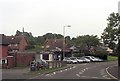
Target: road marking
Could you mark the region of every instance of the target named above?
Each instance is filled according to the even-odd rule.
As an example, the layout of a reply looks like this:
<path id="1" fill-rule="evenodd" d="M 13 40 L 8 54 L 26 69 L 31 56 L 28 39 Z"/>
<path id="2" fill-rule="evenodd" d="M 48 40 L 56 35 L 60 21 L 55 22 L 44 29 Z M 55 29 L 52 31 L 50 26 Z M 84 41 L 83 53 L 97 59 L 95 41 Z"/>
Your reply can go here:
<path id="1" fill-rule="evenodd" d="M 83 72 L 84 72 L 84 68 L 83 70 L 80 71 Z"/>
<path id="2" fill-rule="evenodd" d="M 107 67 L 106 70 L 107 74 L 113 78 L 113 79 L 117 79 L 117 78 L 113 76 L 113 75 L 108 72 L 108 70 L 110 67 Z M 111 68 L 112 67 L 114 66 L 111 66 Z M 113 65 L 115 66 L 117 65 Z"/>
<path id="3" fill-rule="evenodd" d="M 102 77 L 107 77 L 107 75 L 103 75 Z"/>
<path id="4" fill-rule="evenodd" d="M 59 72 L 64 72 L 62 70 Z"/>
<path id="5" fill-rule="evenodd" d="M 88 68 L 84 68 L 87 70 L 88 70 Z"/>
<path id="6" fill-rule="evenodd" d="M 79 73 L 78 75 L 77 73 L 76 76 L 80 77 Z"/>
<path id="7" fill-rule="evenodd" d="M 67 71 L 67 69 L 64 70 Z"/>
<path id="8" fill-rule="evenodd" d="M 46 76 L 52 76 L 50 74 L 46 74 Z"/>
<path id="9" fill-rule="evenodd" d="M 76 68 L 76 66 L 73 66 L 73 68 Z"/>
<path id="10" fill-rule="evenodd" d="M 79 74 L 84 74 L 81 72 L 79 72 Z"/>
<path id="11" fill-rule="evenodd" d="M 56 74 L 56 72 L 53 72 L 53 74 Z"/>
<path id="12" fill-rule="evenodd" d="M 71 69 L 73 68 L 68 68 Z"/>
<path id="13" fill-rule="evenodd" d="M 92 79 L 90 78 L 95 79 L 102 79 L 104 78 L 97 77 L 85 76 L 81 76 L 79 77 L 87 78 Z"/>

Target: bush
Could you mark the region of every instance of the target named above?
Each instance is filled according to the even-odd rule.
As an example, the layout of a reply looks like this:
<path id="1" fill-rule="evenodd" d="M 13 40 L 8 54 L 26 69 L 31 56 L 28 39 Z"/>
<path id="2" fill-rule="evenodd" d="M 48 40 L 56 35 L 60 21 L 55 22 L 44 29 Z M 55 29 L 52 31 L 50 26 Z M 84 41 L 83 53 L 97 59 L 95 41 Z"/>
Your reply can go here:
<path id="1" fill-rule="evenodd" d="M 96 57 L 98 57 L 102 59 L 107 60 L 108 52 L 103 50 L 97 50 L 94 55 Z"/>

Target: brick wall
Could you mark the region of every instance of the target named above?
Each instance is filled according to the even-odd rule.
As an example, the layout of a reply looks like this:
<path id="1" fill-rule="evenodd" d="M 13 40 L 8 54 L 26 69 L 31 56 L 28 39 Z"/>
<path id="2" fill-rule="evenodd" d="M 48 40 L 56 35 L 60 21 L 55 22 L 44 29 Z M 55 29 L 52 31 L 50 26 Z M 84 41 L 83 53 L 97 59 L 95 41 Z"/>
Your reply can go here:
<path id="1" fill-rule="evenodd" d="M 8 58 L 8 64 L 7 68 L 11 68 L 15 67 L 15 63 L 14 58 L 13 56 L 8 56 L 7 60 Z"/>
<path id="2" fill-rule="evenodd" d="M 28 66 L 33 59 L 33 54 L 30 54 L 26 53 L 28 54 L 23 53 L 25 54 L 19 53 L 17 55 L 17 59 L 16 57 L 17 61 L 17 66 Z"/>
<path id="3" fill-rule="evenodd" d="M 11 69 L 11 67 L 22 66 L 28 66 L 33 59 L 33 55 L 35 55 L 33 53 L 21 52 L 17 53 L 9 53 L 10 56 L 13 56 L 13 59 L 12 57 L 10 58 L 9 56 L 8 60 L 8 64 Z"/>
<path id="4" fill-rule="evenodd" d="M 8 53 L 8 47 L 6 46 L 1 46 L 0 44 L 0 58 L 7 58 L 8 54 L 7 51 Z"/>
<path id="5" fill-rule="evenodd" d="M 19 51 L 21 52 L 25 51 L 27 45 L 28 45 L 26 40 L 23 36 L 23 38 L 20 42 L 19 47 Z"/>

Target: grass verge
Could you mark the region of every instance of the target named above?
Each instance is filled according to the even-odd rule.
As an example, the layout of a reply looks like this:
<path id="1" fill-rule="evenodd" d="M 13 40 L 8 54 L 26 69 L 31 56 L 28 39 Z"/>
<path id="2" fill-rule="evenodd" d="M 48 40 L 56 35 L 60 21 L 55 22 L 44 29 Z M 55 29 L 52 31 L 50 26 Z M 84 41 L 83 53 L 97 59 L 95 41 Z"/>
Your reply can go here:
<path id="1" fill-rule="evenodd" d="M 73 66 L 63 66 L 65 67 L 53 68 L 46 69 L 42 69 L 35 71 L 30 71 L 28 74 L 32 75 L 31 74 L 37 75 L 35 74 L 46 74 L 50 73 L 61 70 L 72 67 Z"/>
<path id="2" fill-rule="evenodd" d="M 113 61 L 118 60 L 118 57 L 116 56 L 108 56 L 107 60 L 108 58 L 108 61 Z"/>

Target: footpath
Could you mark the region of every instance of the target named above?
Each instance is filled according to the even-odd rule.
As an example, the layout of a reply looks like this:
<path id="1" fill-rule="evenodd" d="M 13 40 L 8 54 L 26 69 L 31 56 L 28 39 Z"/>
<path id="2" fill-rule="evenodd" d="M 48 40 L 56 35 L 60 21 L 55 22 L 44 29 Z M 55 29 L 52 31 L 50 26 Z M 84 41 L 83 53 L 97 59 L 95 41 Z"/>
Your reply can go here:
<path id="1" fill-rule="evenodd" d="M 52 69 L 48 69 L 44 70 L 34 71 L 31 72 L 29 67 L 24 68 L 20 68 L 6 69 L 2 69 L 2 79 L 28 79 L 35 76 L 43 74 L 46 74 L 56 71 L 68 68 L 73 67 L 72 65 L 69 65 L 64 67 L 58 68 L 54 69 L 56 68 Z"/>

